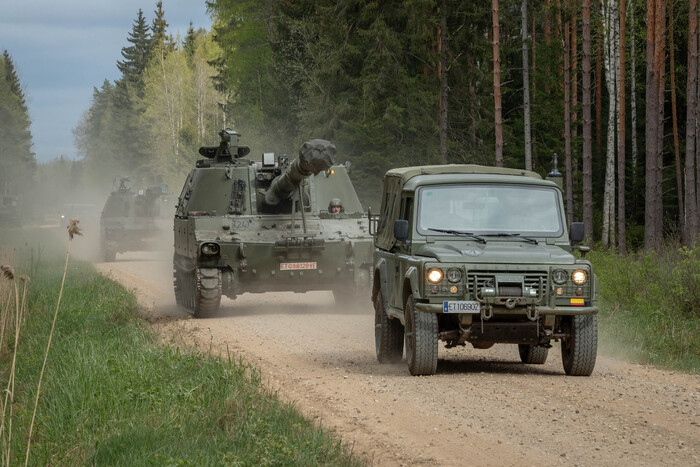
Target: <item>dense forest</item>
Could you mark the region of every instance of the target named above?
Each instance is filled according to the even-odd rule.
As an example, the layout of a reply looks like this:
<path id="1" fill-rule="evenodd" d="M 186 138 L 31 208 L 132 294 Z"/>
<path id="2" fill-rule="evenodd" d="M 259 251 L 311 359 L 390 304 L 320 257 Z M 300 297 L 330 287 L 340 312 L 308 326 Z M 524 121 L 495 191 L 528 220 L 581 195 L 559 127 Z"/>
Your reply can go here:
<path id="1" fill-rule="evenodd" d="M 139 176 L 142 183 L 167 183 L 177 192 L 201 145 L 215 143 L 217 130 L 226 126 L 237 130 L 254 155 L 269 151 L 293 153 L 308 138 L 327 138 L 338 146 L 338 161 L 352 161 L 352 176 L 364 204 L 377 208 L 382 174 L 391 167 L 423 164 L 472 163 L 532 169 L 544 175 L 551 171 L 553 155 L 557 154 L 563 176 L 568 219 L 586 221 L 589 238 L 620 251 L 660 248 L 665 239 L 690 245 L 698 238 L 700 194 L 698 68 L 697 0 L 496 0 L 478 3 L 466 0 L 348 1 L 309 0 L 281 1 L 208 0 L 207 4 L 212 20 L 212 31 L 189 29 L 185 38 L 172 38 L 161 1 L 157 3 L 150 22 L 139 9 L 117 65 L 122 77 L 94 89 L 93 103 L 73 132 L 83 159 L 73 163 L 86 180 L 105 185 L 117 174 Z M 30 170 L 33 159 L 28 148 L 25 156 L 17 155 Z M 0 83 L 0 99 L 4 99 L 12 85 Z M 14 91 L 21 116 L 22 96 Z"/>

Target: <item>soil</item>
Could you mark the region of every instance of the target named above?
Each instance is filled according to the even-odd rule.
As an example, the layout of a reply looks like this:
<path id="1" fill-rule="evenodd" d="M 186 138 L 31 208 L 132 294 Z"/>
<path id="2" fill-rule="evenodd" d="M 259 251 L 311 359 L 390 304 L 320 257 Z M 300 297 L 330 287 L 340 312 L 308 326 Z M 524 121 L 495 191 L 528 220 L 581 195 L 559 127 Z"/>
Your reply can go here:
<path id="1" fill-rule="evenodd" d="M 700 465 L 700 376 L 619 361 L 599 354 L 595 370 L 590 377 L 568 377 L 563 372 L 558 344 L 551 349 L 545 365 L 522 365 L 515 345 L 497 345 L 485 351 L 471 348 L 440 349 L 437 375 L 411 378 L 405 364 L 379 365 L 374 354 L 374 311 L 366 296 L 357 303 L 335 303 L 331 292 L 244 294 L 235 300 L 223 299 L 219 317 L 197 321 L 176 307 L 172 289 L 172 262 L 166 255 L 147 253 L 119 254 L 116 262 L 97 264 L 98 270 L 133 290 L 154 330 L 168 345 L 191 346 L 243 360 L 259 368 L 264 380 L 282 398 L 334 433 L 354 452 L 374 465 L 470 465 L 475 466 L 540 465 L 635 465 Z"/>

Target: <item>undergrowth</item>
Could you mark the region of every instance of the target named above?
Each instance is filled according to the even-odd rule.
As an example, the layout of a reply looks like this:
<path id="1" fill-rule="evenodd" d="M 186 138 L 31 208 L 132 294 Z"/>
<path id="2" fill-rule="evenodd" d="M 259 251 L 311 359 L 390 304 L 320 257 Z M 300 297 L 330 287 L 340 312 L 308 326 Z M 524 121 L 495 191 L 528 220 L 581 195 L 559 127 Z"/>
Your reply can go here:
<path id="1" fill-rule="evenodd" d="M 360 461 L 328 433 L 302 417 L 290 404 L 280 402 L 262 383 L 258 370 L 232 357 L 221 359 L 200 351 L 160 346 L 150 330 L 137 315 L 137 304 L 132 293 L 97 273 L 89 264 L 71 260 L 47 366 L 32 437 L 30 463 L 36 465 L 360 465 Z M 63 271 L 63 259 L 43 252 L 41 268 L 35 268 L 28 296 L 27 318 L 19 341 L 14 402 L 12 443 L 9 447 L 9 464 L 23 464 L 37 384 Z M 12 356 L 6 346 L 0 355 L 0 384 L 6 384 Z M 21 256 L 27 252 L 13 250 L 17 263 L 26 265 Z"/>
<path id="2" fill-rule="evenodd" d="M 602 336 L 601 343 L 604 350 L 631 360 L 671 368 L 700 373 L 700 244 L 693 248 L 681 247 L 667 247 L 660 252 L 640 253 L 623 256 L 607 251 L 592 251 L 588 257 L 593 264 L 600 283 L 600 309 L 599 323 Z"/>

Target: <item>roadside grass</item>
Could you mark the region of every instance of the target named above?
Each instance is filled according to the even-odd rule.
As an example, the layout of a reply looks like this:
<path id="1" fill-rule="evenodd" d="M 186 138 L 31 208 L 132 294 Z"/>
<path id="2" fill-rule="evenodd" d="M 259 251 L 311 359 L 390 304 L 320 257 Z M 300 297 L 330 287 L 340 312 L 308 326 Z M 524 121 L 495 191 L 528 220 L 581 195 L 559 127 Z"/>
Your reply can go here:
<path id="1" fill-rule="evenodd" d="M 220 359 L 201 351 L 162 346 L 144 322 L 138 317 L 135 297 L 121 286 L 96 273 L 89 264 L 71 259 L 33 431 L 30 465 L 364 465 L 362 461 L 326 431 L 303 418 L 291 404 L 281 402 L 262 382 L 258 370 L 232 357 Z M 49 254 L 45 248 L 40 267 L 29 265 L 34 273 L 29 289 L 27 321 L 21 331 L 17 357 L 12 440 L 9 459 L 11 464 L 24 464 L 28 432 L 36 394 L 37 381 L 56 304 L 64 262 L 60 254 Z M 0 352 L 0 385 L 6 385 L 12 358 L 12 340 Z M 25 246 L 11 252 L 18 264 L 28 266 L 26 258 L 30 242 L 23 240 Z M 40 233 L 37 238 L 43 242 L 57 242 L 54 237 Z"/>
<path id="2" fill-rule="evenodd" d="M 641 253 L 622 256 L 600 249 L 591 252 L 588 257 L 593 264 L 600 283 L 600 308 L 599 323 L 601 334 L 601 348 L 607 353 L 622 357 L 628 360 L 700 374 L 700 244 L 691 249 L 667 246 L 662 252 Z"/>

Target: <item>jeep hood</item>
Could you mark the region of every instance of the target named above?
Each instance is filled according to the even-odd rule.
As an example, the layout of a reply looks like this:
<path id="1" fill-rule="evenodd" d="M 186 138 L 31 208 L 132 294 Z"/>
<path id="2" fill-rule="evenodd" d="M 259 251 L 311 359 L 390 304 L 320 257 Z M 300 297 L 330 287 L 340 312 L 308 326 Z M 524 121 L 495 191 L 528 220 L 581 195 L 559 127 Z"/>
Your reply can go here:
<path id="1" fill-rule="evenodd" d="M 435 258 L 438 262 L 453 263 L 488 263 L 511 264 L 573 264 L 575 260 L 572 254 L 563 250 L 559 247 L 541 242 L 537 245 L 518 240 L 514 241 L 500 241 L 488 240 L 488 244 L 481 244 L 474 242 L 467 242 L 457 245 L 448 243 L 444 244 L 422 244 L 414 251 L 414 255 Z"/>

